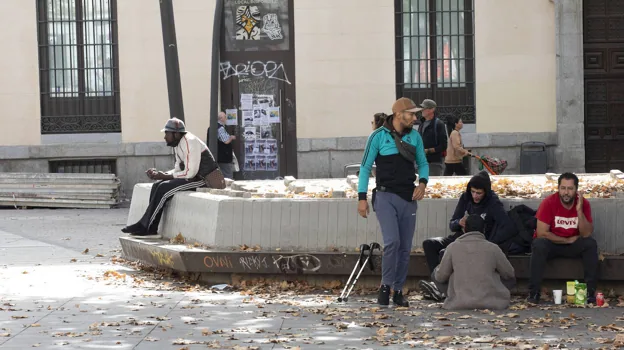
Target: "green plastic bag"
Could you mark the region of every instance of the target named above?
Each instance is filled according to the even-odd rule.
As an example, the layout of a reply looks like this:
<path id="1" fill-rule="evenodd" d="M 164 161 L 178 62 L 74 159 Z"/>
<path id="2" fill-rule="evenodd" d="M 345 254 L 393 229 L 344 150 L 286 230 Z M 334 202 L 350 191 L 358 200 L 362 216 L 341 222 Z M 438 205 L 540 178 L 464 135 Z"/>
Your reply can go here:
<path id="1" fill-rule="evenodd" d="M 575 304 L 578 305 L 585 305 L 587 300 L 587 285 L 584 283 L 580 283 L 576 282 L 575 287 L 576 292 L 575 295 Z"/>

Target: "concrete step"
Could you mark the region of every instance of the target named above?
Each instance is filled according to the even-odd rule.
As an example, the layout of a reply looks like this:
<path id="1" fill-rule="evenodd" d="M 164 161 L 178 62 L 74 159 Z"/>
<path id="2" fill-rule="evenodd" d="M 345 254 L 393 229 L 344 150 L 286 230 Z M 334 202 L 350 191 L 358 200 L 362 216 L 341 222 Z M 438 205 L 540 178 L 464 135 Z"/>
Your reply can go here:
<path id="1" fill-rule="evenodd" d="M 290 251 L 237 251 L 218 249 L 205 249 L 173 244 L 166 240 L 137 239 L 130 237 L 119 237 L 125 258 L 140 261 L 147 264 L 186 273 L 227 274 L 301 275 L 316 275 L 349 276 L 360 257 L 360 253 L 354 251 L 348 252 L 336 252 L 318 251 L 314 252 Z M 552 280 L 574 280 L 583 278 L 583 268 L 581 259 L 554 259 L 549 262 L 544 272 L 544 278 Z M 599 281 L 622 281 L 624 277 L 621 272 L 624 267 L 624 256 L 606 256 L 599 266 Z M 409 277 L 429 279 L 429 272 L 424 255 L 412 252 L 408 272 Z M 508 257 L 519 279 L 528 279 L 530 275 L 529 263 L 530 255 Z M 372 259 L 372 269 L 368 266 L 362 271 L 362 276 L 381 276 L 381 255 L 377 250 Z"/>

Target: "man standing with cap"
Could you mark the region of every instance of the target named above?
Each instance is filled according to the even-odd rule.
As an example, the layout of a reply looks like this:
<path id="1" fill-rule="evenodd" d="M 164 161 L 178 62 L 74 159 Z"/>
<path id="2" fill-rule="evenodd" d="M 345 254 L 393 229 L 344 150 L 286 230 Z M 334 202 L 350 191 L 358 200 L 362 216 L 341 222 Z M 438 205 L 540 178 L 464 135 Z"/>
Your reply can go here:
<path id="1" fill-rule="evenodd" d="M 204 142 L 191 133 L 186 131 L 184 122 L 177 118 L 173 118 L 168 120 L 163 130 L 165 134 L 164 138 L 168 146 L 174 148 L 175 160 L 174 169 L 167 172 L 158 171 L 153 168 L 146 171 L 147 176 L 153 180 L 158 180 L 152 187 L 148 207 L 143 216 L 137 223 L 123 228 L 122 232 L 135 236 L 156 236 L 164 205 L 176 192 L 194 190 L 205 185 L 204 178 L 218 167 L 211 153 Z"/>
<path id="2" fill-rule="evenodd" d="M 436 102 L 430 99 L 426 99 L 421 103 L 423 119 L 418 127 L 418 131 L 423 140 L 426 155 L 429 166 L 430 175 L 435 176 L 440 176 L 443 174 L 445 153 L 448 142 L 446 130 L 444 123 L 435 116 L 435 111 L 437 107 Z"/>
<path id="3" fill-rule="evenodd" d="M 372 206 L 377 215 L 383 237 L 382 279 L 377 301 L 381 305 L 389 305 L 390 289 L 394 290 L 393 301 L 396 306 L 410 306 L 403 296 L 402 289 L 406 279 L 416 222 L 417 201 L 423 199 L 429 175 L 429 168 L 426 158 L 421 137 L 412 127 L 416 119 L 416 112 L 420 111 L 413 101 L 407 98 L 400 98 L 392 106 L 393 115 L 389 116 L 383 125 L 372 132 L 367 141 L 359 176 L 358 193 L 358 214 L 365 218 L 369 212 L 367 197 L 369 176 L 374 162 L 376 166 L 376 187 L 373 191 Z M 414 161 L 419 167 L 419 185 L 415 185 L 416 176 L 414 170 Z"/>

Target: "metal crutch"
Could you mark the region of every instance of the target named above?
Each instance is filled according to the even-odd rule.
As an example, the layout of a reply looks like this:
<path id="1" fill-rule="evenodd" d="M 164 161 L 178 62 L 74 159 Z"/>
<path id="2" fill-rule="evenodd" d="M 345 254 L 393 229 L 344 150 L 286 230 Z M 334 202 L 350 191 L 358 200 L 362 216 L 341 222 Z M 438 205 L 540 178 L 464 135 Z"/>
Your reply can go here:
<path id="1" fill-rule="evenodd" d="M 372 242 L 368 248 L 368 255 L 365 261 L 362 262 L 361 258 L 363 257 L 363 253 L 361 253 L 360 258 L 354 269 L 354 272 L 361 262 L 361 267 L 357 275 L 353 281 L 349 289 L 345 295 L 338 299 L 338 301 L 342 301 L 346 302 L 348 301 L 348 297 L 352 290 L 356 284 L 361 274 L 368 263 L 371 271 L 374 271 L 374 266 L 373 261 L 371 258 L 375 249 L 380 250 L 380 246 L 377 242 Z M 349 283 L 346 284 L 345 289 L 348 287 Z M 343 292 L 344 294 L 344 289 Z"/>
<path id="2" fill-rule="evenodd" d="M 370 246 L 366 244 L 362 244 L 360 247 L 360 254 L 357 262 L 350 276 L 345 285 L 341 294 L 338 299 L 338 302 L 347 301 L 348 297 L 348 292 L 345 297 L 346 292 L 355 274 L 355 273 L 359 266 L 365 266 L 366 263 L 363 263 L 363 260 L 365 252 L 370 250 Z"/>

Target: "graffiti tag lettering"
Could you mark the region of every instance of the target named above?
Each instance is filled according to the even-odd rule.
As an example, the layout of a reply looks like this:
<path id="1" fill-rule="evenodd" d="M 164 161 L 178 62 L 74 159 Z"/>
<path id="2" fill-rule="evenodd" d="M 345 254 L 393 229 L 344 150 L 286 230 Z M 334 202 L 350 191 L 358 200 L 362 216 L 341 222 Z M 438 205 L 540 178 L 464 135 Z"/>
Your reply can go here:
<path id="1" fill-rule="evenodd" d="M 244 63 L 240 63 L 233 65 L 228 61 L 220 63 L 220 71 L 223 75 L 223 80 L 226 80 L 232 77 L 243 77 L 252 76 L 257 77 L 264 76 L 268 78 L 286 82 L 287 84 L 291 84 L 286 74 L 283 64 L 272 61 L 265 61 L 267 62 L 257 61 Z"/>
<path id="2" fill-rule="evenodd" d="M 239 261 L 241 266 L 246 270 L 254 270 L 267 269 L 269 265 L 268 264 L 266 260 L 266 257 L 250 256 L 242 256 L 244 257 L 240 257 Z"/>
<path id="3" fill-rule="evenodd" d="M 205 256 L 203 262 L 204 260 L 204 265 L 208 268 L 233 268 L 233 265 L 229 256 Z"/>
<path id="4" fill-rule="evenodd" d="M 161 252 L 152 251 L 151 254 L 158 262 L 159 265 L 163 265 L 169 267 L 173 267 L 174 263 L 173 262 L 173 257 L 172 255 L 167 253 Z"/>
<path id="5" fill-rule="evenodd" d="M 293 272 L 299 273 L 306 272 L 315 272 L 321 268 L 321 264 L 320 260 L 316 257 L 312 255 L 306 254 L 300 254 L 296 255 L 284 256 L 281 255 L 277 256 L 273 256 L 273 263 L 280 271 L 284 273 Z"/>

